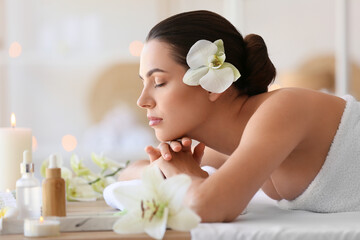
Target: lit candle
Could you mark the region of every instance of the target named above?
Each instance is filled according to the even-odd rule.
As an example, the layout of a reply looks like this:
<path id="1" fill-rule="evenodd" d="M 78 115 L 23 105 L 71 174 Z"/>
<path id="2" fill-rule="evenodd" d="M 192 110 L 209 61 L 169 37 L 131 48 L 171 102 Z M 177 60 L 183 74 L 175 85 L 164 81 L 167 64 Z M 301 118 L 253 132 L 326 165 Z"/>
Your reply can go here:
<path id="1" fill-rule="evenodd" d="M 25 219 L 24 222 L 24 236 L 27 237 L 43 237 L 48 236 L 48 237 L 52 236 L 56 236 L 60 235 L 60 222 L 56 220 L 46 219 L 42 217 L 39 218 L 41 219 Z"/>
<path id="2" fill-rule="evenodd" d="M 14 190 L 16 182 L 21 176 L 20 171 L 20 164 L 22 161 L 24 151 L 27 150 L 31 152 L 32 148 L 32 134 L 31 129 L 27 128 L 16 128 L 16 121 L 15 116 L 13 113 L 11 116 L 11 128 L 0 128 L 0 191 L 4 191 L 7 189 Z"/>

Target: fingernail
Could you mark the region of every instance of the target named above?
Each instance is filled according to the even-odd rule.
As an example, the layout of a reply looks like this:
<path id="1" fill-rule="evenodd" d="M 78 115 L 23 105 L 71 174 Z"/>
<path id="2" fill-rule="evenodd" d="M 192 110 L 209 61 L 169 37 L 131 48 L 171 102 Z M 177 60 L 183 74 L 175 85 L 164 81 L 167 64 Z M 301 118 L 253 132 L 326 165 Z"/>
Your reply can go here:
<path id="1" fill-rule="evenodd" d="M 165 159 L 168 160 L 170 159 L 170 154 L 165 154 Z"/>

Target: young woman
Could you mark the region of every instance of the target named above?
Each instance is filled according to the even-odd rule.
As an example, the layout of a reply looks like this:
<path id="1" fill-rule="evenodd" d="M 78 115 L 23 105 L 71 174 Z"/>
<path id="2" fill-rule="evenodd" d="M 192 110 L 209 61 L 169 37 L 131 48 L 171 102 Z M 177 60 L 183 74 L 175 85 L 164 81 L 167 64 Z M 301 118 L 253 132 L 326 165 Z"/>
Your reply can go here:
<path id="1" fill-rule="evenodd" d="M 230 221 L 236 218 L 245 208 L 253 196 L 260 188 L 270 197 L 279 201 L 281 206 L 292 209 L 300 209 L 321 212 L 351 211 L 360 209 L 360 186 L 354 182 L 360 173 L 360 164 L 355 161 L 360 152 L 358 133 L 360 129 L 360 104 L 350 97 L 345 99 L 310 90 L 300 89 L 284 89 L 268 92 L 268 86 L 274 78 L 276 71 L 268 56 L 266 45 L 260 36 L 252 34 L 243 38 L 233 25 L 218 14 L 206 11 L 194 11 L 175 15 L 157 24 L 149 33 L 141 55 L 140 76 L 144 85 L 141 95 L 138 100 L 138 105 L 146 110 L 149 122 L 161 144 L 156 148 L 150 146 L 146 148 L 152 163 L 158 165 L 166 178 L 183 172 L 193 179 L 185 202 L 200 215 L 203 222 Z M 120 180 L 125 180 L 135 177 L 149 161 L 140 161 L 129 167 L 122 175 Z M 211 165 L 219 169 L 209 176 L 200 166 L 201 160 L 203 165 Z M 193 151 L 191 148 L 191 139 L 200 141 Z"/>

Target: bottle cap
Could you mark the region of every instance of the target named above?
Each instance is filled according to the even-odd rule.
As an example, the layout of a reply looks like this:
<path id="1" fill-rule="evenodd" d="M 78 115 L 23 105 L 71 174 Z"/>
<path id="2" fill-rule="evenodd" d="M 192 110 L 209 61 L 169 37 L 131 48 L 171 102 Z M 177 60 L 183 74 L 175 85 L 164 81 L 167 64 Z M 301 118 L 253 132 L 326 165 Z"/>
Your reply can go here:
<path id="1" fill-rule="evenodd" d="M 51 156 L 50 154 L 49 164 L 48 168 L 59 168 L 59 163 L 58 158 L 56 154 L 52 154 Z"/>
<path id="2" fill-rule="evenodd" d="M 27 150 L 26 149 L 23 153 L 23 162 L 20 164 L 20 168 L 21 174 L 28 173 L 33 173 L 34 171 L 34 164 L 32 163 L 32 159 L 31 152 Z"/>

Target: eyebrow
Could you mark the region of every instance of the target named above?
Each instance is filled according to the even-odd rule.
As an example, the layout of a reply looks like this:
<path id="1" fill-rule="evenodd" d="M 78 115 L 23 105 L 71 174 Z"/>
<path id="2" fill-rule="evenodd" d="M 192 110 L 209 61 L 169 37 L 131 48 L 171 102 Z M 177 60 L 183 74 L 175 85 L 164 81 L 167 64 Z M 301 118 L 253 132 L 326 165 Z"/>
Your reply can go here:
<path id="1" fill-rule="evenodd" d="M 166 71 L 158 68 L 155 68 L 147 72 L 146 77 L 149 78 L 153 73 L 157 72 L 161 72 L 166 73 Z M 141 76 L 141 75 L 138 76 L 142 79 L 143 79 Z"/>

